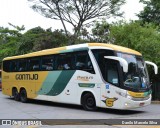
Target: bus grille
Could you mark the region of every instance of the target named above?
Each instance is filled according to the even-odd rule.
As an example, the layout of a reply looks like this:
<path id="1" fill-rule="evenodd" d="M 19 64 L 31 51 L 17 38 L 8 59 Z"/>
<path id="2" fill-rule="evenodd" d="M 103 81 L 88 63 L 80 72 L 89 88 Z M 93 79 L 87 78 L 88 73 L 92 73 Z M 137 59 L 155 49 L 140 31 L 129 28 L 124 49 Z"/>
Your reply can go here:
<path id="1" fill-rule="evenodd" d="M 132 97 L 132 100 L 137 101 L 144 101 L 149 99 L 151 97 L 149 96 L 142 98 L 136 98 Z"/>

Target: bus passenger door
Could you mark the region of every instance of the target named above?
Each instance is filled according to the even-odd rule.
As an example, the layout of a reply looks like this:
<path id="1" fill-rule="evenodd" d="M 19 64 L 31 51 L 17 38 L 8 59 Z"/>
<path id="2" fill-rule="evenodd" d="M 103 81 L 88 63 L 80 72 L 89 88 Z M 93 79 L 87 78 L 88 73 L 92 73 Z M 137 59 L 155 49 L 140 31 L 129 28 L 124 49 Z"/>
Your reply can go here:
<path id="1" fill-rule="evenodd" d="M 110 60 L 106 59 L 105 62 L 105 67 L 103 72 L 102 70 L 103 77 L 106 82 L 105 86 L 102 86 L 101 92 L 102 96 L 102 100 L 105 104 L 107 107 L 111 107 L 114 106 L 114 102 L 117 100 L 116 89 L 118 89 L 117 86 L 118 88 L 120 84 L 119 79 L 118 66 L 118 62 L 114 61 L 115 60 Z M 102 104 L 100 105 L 104 106 L 105 105 L 101 102 Z M 102 90 L 103 89 L 105 90 Z"/>

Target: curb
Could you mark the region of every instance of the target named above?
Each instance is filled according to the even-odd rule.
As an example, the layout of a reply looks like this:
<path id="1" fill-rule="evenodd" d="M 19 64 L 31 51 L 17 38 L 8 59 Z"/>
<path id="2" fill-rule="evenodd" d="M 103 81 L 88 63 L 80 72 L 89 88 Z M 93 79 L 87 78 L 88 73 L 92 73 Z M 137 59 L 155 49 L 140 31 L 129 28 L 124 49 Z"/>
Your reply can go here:
<path id="1" fill-rule="evenodd" d="M 151 101 L 152 104 L 160 104 L 160 101 Z"/>

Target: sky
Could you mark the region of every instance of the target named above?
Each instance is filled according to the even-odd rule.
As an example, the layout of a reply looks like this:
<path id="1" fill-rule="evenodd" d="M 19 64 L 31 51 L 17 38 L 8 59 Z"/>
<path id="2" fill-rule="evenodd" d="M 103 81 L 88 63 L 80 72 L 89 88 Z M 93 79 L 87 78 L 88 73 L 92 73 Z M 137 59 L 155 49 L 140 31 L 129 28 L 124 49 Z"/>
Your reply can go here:
<path id="1" fill-rule="evenodd" d="M 8 25 L 8 23 L 12 23 L 14 25 L 20 26 L 24 25 L 27 31 L 28 30 L 32 28 L 40 26 L 41 27 L 45 29 L 52 27 L 53 31 L 55 29 L 63 29 L 63 26 L 62 26 L 60 21 L 58 21 L 44 17 L 38 13 L 34 11 L 30 8 L 30 2 L 29 2 L 26 0 L 1 0 L 0 5 L 0 26 L 5 27 L 12 27 Z M 141 12 L 139 11 L 143 10 L 144 5 L 140 3 L 139 4 L 139 0 L 126 0 L 126 4 L 121 7 L 121 10 L 124 11 L 124 18 L 126 21 L 139 19 L 138 18 L 135 14 Z M 120 18 L 116 19 L 109 19 L 109 21 L 116 21 Z M 71 27 L 72 26 L 67 25 L 67 29 L 72 30 Z"/>

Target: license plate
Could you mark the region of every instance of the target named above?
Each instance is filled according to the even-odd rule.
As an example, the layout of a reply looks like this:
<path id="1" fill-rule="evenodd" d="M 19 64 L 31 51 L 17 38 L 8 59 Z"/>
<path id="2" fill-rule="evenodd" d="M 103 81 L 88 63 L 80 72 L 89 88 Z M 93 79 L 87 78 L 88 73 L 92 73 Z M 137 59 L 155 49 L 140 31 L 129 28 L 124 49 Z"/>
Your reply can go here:
<path id="1" fill-rule="evenodd" d="M 144 106 L 145 103 L 140 103 L 139 106 Z"/>

